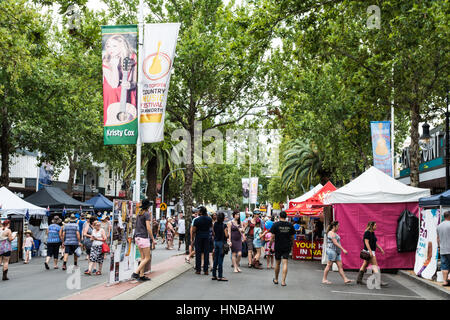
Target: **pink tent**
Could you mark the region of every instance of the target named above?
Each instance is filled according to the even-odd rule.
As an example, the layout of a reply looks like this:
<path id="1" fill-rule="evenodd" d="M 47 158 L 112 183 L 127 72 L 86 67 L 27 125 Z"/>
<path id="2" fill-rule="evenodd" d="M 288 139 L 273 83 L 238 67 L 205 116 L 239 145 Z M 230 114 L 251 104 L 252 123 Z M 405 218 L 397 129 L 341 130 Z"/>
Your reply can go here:
<path id="1" fill-rule="evenodd" d="M 384 256 L 377 250 L 376 255 L 379 266 L 383 269 L 413 269 L 415 259 L 415 252 L 397 253 L 396 237 L 397 221 L 403 211 L 407 209 L 418 217 L 418 199 L 430 193 L 429 189 L 421 189 L 408 186 L 392 178 L 373 166 L 363 174 L 345 186 L 331 193 L 325 198 L 324 203 L 333 205 L 334 220 L 339 221 L 340 226 L 339 233 L 343 247 L 348 251 L 348 255 L 342 254 L 342 261 L 345 269 L 359 269 L 363 261 L 359 258 L 359 253 L 363 247 L 363 235 L 368 221 L 374 221 L 378 224 L 375 233 L 379 245 L 386 251 Z"/>

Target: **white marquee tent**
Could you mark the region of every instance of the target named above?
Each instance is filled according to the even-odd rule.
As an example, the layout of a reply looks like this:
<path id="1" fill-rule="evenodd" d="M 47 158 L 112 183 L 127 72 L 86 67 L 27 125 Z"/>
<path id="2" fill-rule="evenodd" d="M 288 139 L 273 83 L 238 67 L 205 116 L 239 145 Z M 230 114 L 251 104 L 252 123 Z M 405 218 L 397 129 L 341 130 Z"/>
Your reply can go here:
<path id="1" fill-rule="evenodd" d="M 390 203 L 413 202 L 418 202 L 419 198 L 423 197 L 427 197 L 431 194 L 429 189 L 419 188 L 409 186 L 389 176 L 373 166 L 358 177 L 346 185 L 327 195 L 324 200 L 324 204 L 349 203 Z"/>
<path id="2" fill-rule="evenodd" d="M 9 214 L 23 215 L 25 216 L 28 209 L 28 211 L 30 216 L 33 215 L 46 216 L 46 209 L 37 206 L 25 201 L 16 195 L 5 187 L 1 187 L 0 190 L 0 215 L 11 215 Z"/>

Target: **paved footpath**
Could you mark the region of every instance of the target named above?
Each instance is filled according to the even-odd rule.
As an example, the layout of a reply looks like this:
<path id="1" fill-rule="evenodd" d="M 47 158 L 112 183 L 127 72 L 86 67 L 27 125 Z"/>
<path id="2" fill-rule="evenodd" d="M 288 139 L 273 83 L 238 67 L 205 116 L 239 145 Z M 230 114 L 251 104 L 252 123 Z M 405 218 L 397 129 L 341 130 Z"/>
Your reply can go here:
<path id="1" fill-rule="evenodd" d="M 109 275 L 106 266 L 109 266 L 109 257 L 105 259 L 103 270 L 103 274 L 99 276 L 87 276 L 83 274 L 89 265 L 84 253 L 78 263 L 81 274 L 80 289 L 67 289 L 66 281 L 71 275 L 61 270 L 62 261 L 59 262 L 59 269 L 53 269 L 53 260 L 50 261 L 50 271 L 44 268 L 44 258 L 40 257 L 33 258 L 29 264 L 18 263 L 10 264 L 8 273 L 9 281 L 0 281 L 0 300 L 45 300 L 68 299 L 109 299 L 139 285 L 137 281 L 121 283 L 107 287 L 106 285 Z M 152 273 L 149 275 L 152 279 L 172 269 L 184 264 L 184 255 L 176 256 L 185 252 L 182 244 L 182 251 L 172 250 L 166 250 L 164 245 L 158 244 L 152 255 Z M 73 264 L 73 256 L 69 256 L 68 265 Z"/>
<path id="2" fill-rule="evenodd" d="M 241 262 L 242 273 L 233 273 L 231 266 L 229 255 L 226 255 L 224 263 L 224 276 L 230 280 L 226 282 L 211 281 L 211 275 L 196 275 L 193 270 L 184 273 L 175 279 L 143 296 L 141 300 L 163 300 L 167 299 L 180 300 L 237 300 L 241 299 L 260 300 L 344 300 L 422 300 L 431 299 L 442 300 L 442 296 L 437 295 L 432 291 L 410 280 L 399 274 L 382 274 L 383 280 L 389 282 L 390 286 L 379 290 L 375 289 L 371 290 L 364 286 L 353 284 L 346 286 L 338 273 L 330 271 L 328 279 L 334 284 L 330 285 L 321 284 L 324 266 L 315 261 L 297 261 L 289 260 L 289 268 L 286 288 L 272 283 L 274 271 L 265 269 L 261 270 L 250 269 L 246 267 L 247 261 Z M 347 276 L 351 279 L 356 279 L 358 273 L 346 271 Z"/>

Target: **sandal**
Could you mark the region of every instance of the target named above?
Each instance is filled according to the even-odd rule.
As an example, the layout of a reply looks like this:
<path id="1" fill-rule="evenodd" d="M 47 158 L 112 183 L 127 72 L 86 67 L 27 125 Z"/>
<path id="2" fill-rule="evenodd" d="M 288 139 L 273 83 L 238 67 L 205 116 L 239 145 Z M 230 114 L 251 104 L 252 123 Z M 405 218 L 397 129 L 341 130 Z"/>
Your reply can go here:
<path id="1" fill-rule="evenodd" d="M 59 267 L 58 266 L 54 266 L 54 269 L 59 269 Z"/>
<path id="2" fill-rule="evenodd" d="M 85 271 L 84 274 L 87 275 L 92 275 L 92 273 L 88 271 Z"/>
<path id="3" fill-rule="evenodd" d="M 287 286 L 287 284 L 281 284 L 281 286 Z"/>
<path id="4" fill-rule="evenodd" d="M 327 280 L 326 281 L 322 281 L 322 284 L 327 284 L 328 285 L 333 283 Z"/>
<path id="5" fill-rule="evenodd" d="M 273 283 L 276 285 L 278 285 L 278 281 L 275 281 L 274 277 L 273 279 Z"/>
<path id="6" fill-rule="evenodd" d="M 228 281 L 228 279 L 224 278 L 218 278 L 218 281 Z"/>
<path id="7" fill-rule="evenodd" d="M 97 275 L 101 275 L 102 274 L 101 271 L 98 271 L 94 274 Z"/>
<path id="8" fill-rule="evenodd" d="M 218 278 L 216 277 L 212 277 L 212 280 L 218 280 Z"/>
<path id="9" fill-rule="evenodd" d="M 353 282 L 354 281 L 349 279 L 343 283 L 348 284 L 349 284 Z"/>

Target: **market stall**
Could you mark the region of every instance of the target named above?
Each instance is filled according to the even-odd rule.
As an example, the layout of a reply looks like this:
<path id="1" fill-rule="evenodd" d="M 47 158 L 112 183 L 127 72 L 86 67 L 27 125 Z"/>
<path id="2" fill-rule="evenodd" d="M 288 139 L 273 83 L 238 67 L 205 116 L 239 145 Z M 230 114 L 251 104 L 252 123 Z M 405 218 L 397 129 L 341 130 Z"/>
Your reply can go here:
<path id="1" fill-rule="evenodd" d="M 291 208 L 286 211 L 289 216 L 294 216 L 307 217 L 310 223 L 309 231 L 311 231 L 310 236 L 299 237 L 294 241 L 292 257 L 295 260 L 322 260 L 324 243 L 323 234 L 324 224 L 323 226 L 324 217 L 323 200 L 326 195 L 336 190 L 335 186 L 331 182 L 327 182 L 323 187 L 316 191 L 316 193 L 302 202 Z"/>
<path id="2" fill-rule="evenodd" d="M 294 199 L 288 201 L 288 209 L 292 208 L 308 199 L 318 192 L 323 186 L 324 185 L 318 184 L 312 189 L 301 196 L 298 197 Z"/>
<path id="3" fill-rule="evenodd" d="M 94 210 L 92 205 L 84 202 L 81 202 L 71 197 L 61 189 L 56 187 L 46 187 L 42 189 L 26 198 L 25 200 L 31 203 L 41 207 L 45 207 L 50 209 L 50 219 L 56 214 L 61 216 L 63 212 L 68 214 L 82 211 L 85 212 L 93 212 Z"/>
<path id="4" fill-rule="evenodd" d="M 439 269 L 439 256 L 437 248 L 437 226 L 444 220 L 443 213 L 448 210 L 450 210 L 450 189 L 440 194 L 419 199 L 419 236 L 415 259 L 414 271 L 416 275 L 431 280 L 436 276 L 440 279 L 442 275 L 440 272 L 436 273 Z"/>
<path id="5" fill-rule="evenodd" d="M 40 227 L 41 225 L 45 225 L 47 220 L 46 209 L 37 206 L 22 199 L 9 190 L 5 186 L 0 189 L 0 216 L 2 221 L 6 219 L 11 220 L 11 229 L 13 232 L 17 232 L 17 237 L 12 243 L 12 250 L 10 262 L 13 263 L 18 262 L 22 256 L 23 233 L 29 228 L 33 233 L 34 238 L 39 241 L 38 245 L 43 242 L 45 235 Z"/>
<path id="6" fill-rule="evenodd" d="M 102 211 L 106 210 L 111 211 L 113 210 L 113 202 L 111 201 L 100 193 L 99 192 L 96 196 L 86 201 L 85 203 L 88 204 L 92 205 L 95 211 Z"/>
<path id="7" fill-rule="evenodd" d="M 375 167 L 371 167 L 361 175 L 343 187 L 329 194 L 324 198 L 324 204 L 329 204 L 333 206 L 333 219 L 339 221 L 340 226 L 339 233 L 341 237 L 341 243 L 349 253 L 342 255 L 342 261 L 345 269 L 359 269 L 362 263 L 359 254 L 363 246 L 362 238 L 368 221 L 375 221 L 377 225 L 376 235 L 380 246 L 385 250 L 385 255 L 377 254 L 377 260 L 381 269 L 389 269 L 414 268 L 415 252 L 398 252 L 396 234 L 399 218 L 405 208 L 418 217 L 419 198 L 429 196 L 430 190 L 408 186 L 387 175 Z"/>

